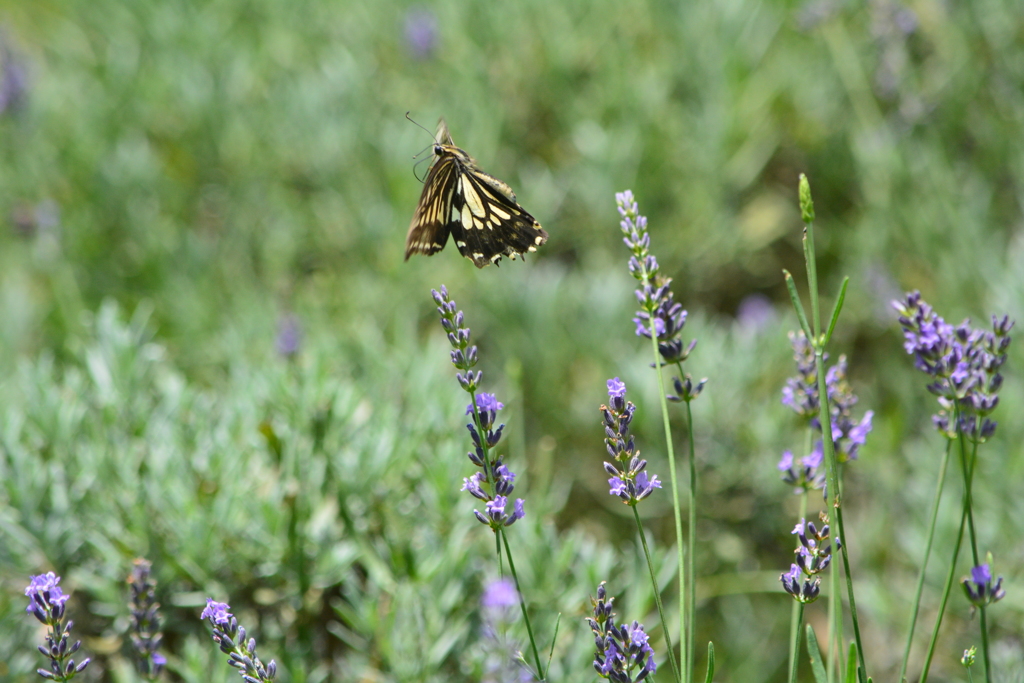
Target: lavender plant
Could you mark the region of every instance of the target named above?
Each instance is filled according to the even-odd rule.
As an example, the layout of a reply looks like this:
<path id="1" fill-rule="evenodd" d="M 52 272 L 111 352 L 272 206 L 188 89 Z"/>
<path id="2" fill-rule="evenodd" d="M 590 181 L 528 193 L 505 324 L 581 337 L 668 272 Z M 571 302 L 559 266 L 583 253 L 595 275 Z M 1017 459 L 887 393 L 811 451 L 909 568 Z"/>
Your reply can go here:
<path id="1" fill-rule="evenodd" d="M 852 407 L 856 401 L 845 382 L 845 358 L 826 373 L 826 347 L 830 340 L 841 310 L 849 280 L 844 278 L 827 329 L 823 329 L 819 306 L 819 298 L 814 241 L 814 207 L 807 178 L 801 173 L 799 187 L 799 202 L 805 228 L 803 238 L 804 256 L 807 273 L 811 316 L 809 321 L 791 274 L 784 270 L 785 281 L 805 340 L 794 340 L 799 375 L 796 382 L 787 385 L 782 399 L 807 420 L 809 427 L 821 430 L 825 422 L 829 424 L 832 438 L 821 438 L 822 456 L 825 466 L 825 497 L 830 511 L 829 518 L 835 521 L 842 544 L 837 543 L 841 553 L 857 659 L 856 677 L 863 683 L 868 680 L 852 579 L 841 504 L 840 463 L 856 458 L 857 452 L 871 426 L 872 414 L 869 410 L 858 424 L 851 417 Z M 835 648 L 832 660 L 837 668 L 841 668 L 842 616 L 838 593 L 838 574 L 833 571 L 830 609 L 831 617 L 830 648 Z M 786 464 L 786 472 L 792 467 L 792 457 L 784 456 L 780 466 Z M 801 463 L 805 468 L 817 464 L 812 450 L 811 458 Z M 813 471 L 806 473 L 794 472 L 793 480 L 799 481 L 799 474 L 813 478 Z M 791 660 L 790 667 L 791 679 L 795 674 L 795 661 Z M 816 396 L 812 388 L 817 385 Z M 816 406 L 817 416 L 812 415 Z"/>
<path id="2" fill-rule="evenodd" d="M 513 493 L 516 476 L 494 452 L 502 436 L 504 424 L 495 425 L 498 412 L 505 407 L 493 394 L 478 392 L 482 378 L 482 371 L 472 369 L 478 361 L 477 347 L 471 344 L 471 330 L 464 326 L 464 315 L 450 298 L 446 287 L 442 285 L 440 291 L 430 290 L 452 349 L 450 359 L 457 370 L 456 379 L 471 399 L 465 413 L 473 418 L 467 426 L 474 447 L 466 456 L 480 471 L 463 480 L 462 488 L 476 498 L 485 502 L 484 511 L 474 510 L 475 517 L 482 523 L 488 525 L 495 534 L 496 550 L 500 568 L 504 551 L 519 599 L 520 610 L 526 625 L 539 680 L 544 680 L 545 676 L 515 566 L 513 556 L 504 529 L 525 516 L 524 501 L 517 498 L 509 511 L 509 496 Z"/>
<path id="3" fill-rule="evenodd" d="M 978 447 L 995 433 L 997 423 L 990 417 L 999 403 L 998 393 L 1004 380 L 1001 372 L 1011 340 L 1009 333 L 1014 324 L 1007 316 L 991 318 L 991 330 L 973 329 L 968 319 L 956 327 L 946 322 L 915 290 L 893 304 L 903 331 L 905 350 L 914 357 L 916 367 L 934 380 L 926 388 L 937 397 L 940 409 L 933 417 L 933 424 L 947 440 L 945 454 L 941 462 L 924 557 L 918 579 L 900 675 L 904 676 L 909 658 L 924 580 L 924 573 L 930 555 L 946 471 L 953 445 L 957 444 L 964 487 L 961 520 L 938 613 L 925 659 L 921 682 L 927 680 L 939 629 L 951 589 L 965 525 L 969 531 L 973 565 L 981 577 L 981 563 L 977 546 L 971 492 Z M 975 605 L 980 612 L 979 623 L 986 682 L 991 681 L 986 614 L 987 601 Z"/>
<path id="4" fill-rule="evenodd" d="M 212 628 L 212 636 L 222 652 L 228 655 L 229 664 L 236 669 L 241 677 L 248 683 L 271 683 L 276 676 L 277 666 L 273 659 L 265 666 L 256 653 L 256 640 L 251 637 L 246 641 L 247 631 L 239 625 L 236 618 L 229 612 L 230 606 L 226 603 L 219 603 L 208 597 L 206 606 L 201 614 L 201 619 L 209 621 Z"/>
<path id="5" fill-rule="evenodd" d="M 650 235 L 647 229 L 647 218 L 639 214 L 638 206 L 631 191 L 627 190 L 616 195 L 624 244 L 630 249 L 629 271 L 641 286 L 634 292 L 640 307 L 633 320 L 636 335 L 650 339 L 652 346 L 653 366 L 656 371 L 670 472 L 676 540 L 679 557 L 679 604 L 680 662 L 687 681 L 692 681 L 694 672 L 695 608 L 696 599 L 695 556 L 697 483 L 691 401 L 698 397 L 707 382 L 706 378 L 695 382 L 682 366 L 696 346 L 696 339 L 685 345 L 680 335 L 687 319 L 687 311 L 676 301 L 670 287 L 671 279 L 659 274 L 660 267 L 655 256 L 650 253 Z M 688 538 L 684 563 L 682 526 L 674 448 L 667 402 L 684 402 L 685 406 L 689 453 Z M 667 394 L 661 367 L 674 364 L 679 374 L 673 377 L 674 394 Z M 670 655 L 669 659 L 675 669 L 674 658 Z"/>
<path id="6" fill-rule="evenodd" d="M 657 670 L 653 650 L 649 644 L 649 639 L 642 624 L 634 620 L 631 625 L 617 626 L 615 622 L 615 614 L 612 610 L 615 597 L 608 597 L 604 581 L 597 587 L 597 599 L 591 598 L 594 616 L 586 618 L 595 637 L 596 650 L 593 665 L 600 677 L 619 683 L 635 683 L 645 679 Z"/>
<path id="7" fill-rule="evenodd" d="M 150 579 L 151 563 L 143 558 L 135 560 L 132 572 L 128 579 L 131 596 L 130 601 L 132 631 L 131 640 L 136 656 L 136 665 L 140 675 L 151 681 L 158 679 L 166 664 L 166 658 L 157 651 L 162 641 L 162 633 L 160 632 L 159 605 L 156 601 L 155 592 L 156 582 Z"/>
<path id="8" fill-rule="evenodd" d="M 51 571 L 43 575 L 33 576 L 24 592 L 30 601 L 26 611 L 36 617 L 39 622 L 47 626 L 46 646 L 38 646 L 39 651 L 49 659 L 49 669 L 37 668 L 37 673 L 43 678 L 64 683 L 71 680 L 78 674 L 85 670 L 91 659 L 87 658 L 76 664 L 72 657 L 81 647 L 80 641 L 69 644 L 73 621 L 69 620 L 65 621 L 65 604 L 69 596 L 63 593 L 59 585 L 61 578 Z"/>

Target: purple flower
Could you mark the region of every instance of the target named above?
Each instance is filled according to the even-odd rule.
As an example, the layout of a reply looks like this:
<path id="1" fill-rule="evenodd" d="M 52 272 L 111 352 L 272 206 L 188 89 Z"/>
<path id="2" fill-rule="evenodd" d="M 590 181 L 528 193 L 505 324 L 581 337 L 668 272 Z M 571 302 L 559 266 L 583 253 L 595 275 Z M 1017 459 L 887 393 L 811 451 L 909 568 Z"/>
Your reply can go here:
<path id="1" fill-rule="evenodd" d="M 836 364 L 826 370 L 826 389 L 828 397 L 831 433 L 837 461 L 841 463 L 857 459 L 860 450 L 872 428 L 873 411 L 867 411 L 858 423 L 853 417 L 853 409 L 858 401 L 847 380 L 848 361 L 845 355 L 841 355 Z M 802 332 L 789 332 L 798 375 L 788 378 L 782 393 L 782 403 L 796 412 L 813 431 L 821 432 L 820 409 L 817 372 L 813 347 Z M 813 452 L 800 460 L 800 467 L 793 467 L 792 453 L 778 464 L 784 482 L 795 487 L 797 493 L 825 486 L 824 472 L 817 471 L 823 460 L 823 442 L 817 439 Z M 823 360 L 828 361 L 828 354 L 823 354 Z"/>
<path id="2" fill-rule="evenodd" d="M 4 31 L 0 31 L 0 113 L 19 110 L 27 100 L 29 84 L 28 75 L 24 59 L 15 53 L 11 46 L 11 42 Z"/>
<path id="3" fill-rule="evenodd" d="M 134 650 L 137 656 L 136 663 L 140 673 L 149 680 L 156 680 L 160 675 L 166 663 L 166 659 L 157 650 L 162 640 L 162 634 L 159 629 L 159 616 L 155 593 L 156 582 L 150 579 L 151 563 L 141 558 L 135 560 L 132 572 L 128 579 L 131 594 L 130 607 L 132 618 L 132 634 L 131 638 Z"/>
<path id="4" fill-rule="evenodd" d="M 212 625 L 219 626 L 227 625 L 234 616 L 228 611 L 231 607 L 226 603 L 215 602 L 212 598 L 207 598 L 207 607 L 201 612 L 201 619 L 209 619 Z"/>
<path id="5" fill-rule="evenodd" d="M 489 500 L 489 496 L 482 489 L 481 484 L 484 479 L 484 476 L 482 472 L 477 472 L 468 478 L 464 478 L 464 485 L 461 490 L 467 491 L 475 497 L 481 500 Z"/>
<path id="6" fill-rule="evenodd" d="M 480 522 L 489 526 L 495 531 L 502 527 L 510 526 L 525 515 L 523 499 L 517 499 L 514 504 L 514 511 L 509 514 L 505 513 L 508 497 L 499 495 L 486 503 L 485 507 L 486 515 L 474 509 L 474 514 Z"/>
<path id="7" fill-rule="evenodd" d="M 994 434 L 996 423 L 988 418 L 998 404 L 998 393 L 1004 381 L 1000 370 L 1007 357 L 1007 350 L 1011 340 L 1009 333 L 1014 324 L 1006 315 L 1001 318 L 991 316 L 992 331 L 971 328 L 968 319 L 956 327 L 946 323 L 915 291 L 906 295 L 905 300 L 892 302 L 904 334 L 904 349 L 915 358 L 915 366 L 935 380 L 926 388 L 938 397 L 940 410 L 932 419 L 939 432 L 952 439 L 959 430 L 975 441 L 985 441 Z M 959 424 L 951 425 L 952 417 L 959 411 Z"/>
<path id="8" fill-rule="evenodd" d="M 30 583 L 25 590 L 25 594 L 31 601 L 26 611 L 34 616 L 47 627 L 46 646 L 40 646 L 39 651 L 49 658 L 50 669 L 37 669 L 38 673 L 44 678 L 64 681 L 69 680 L 85 669 L 92 659 L 87 658 L 78 664 L 70 657 L 80 649 L 81 642 L 77 641 L 69 645 L 70 635 L 73 625 L 71 619 L 64 623 L 65 611 L 65 604 L 69 596 L 65 595 L 59 587 L 60 577 L 49 571 L 47 574 L 30 577 Z"/>
<path id="9" fill-rule="evenodd" d="M 440 291 L 430 290 L 436 304 L 442 326 L 452 347 L 451 361 L 459 371 L 456 376 L 462 388 L 470 394 L 471 400 L 464 413 L 474 418 L 467 426 L 474 448 L 467 455 L 471 462 L 483 471 L 463 479 L 463 489 L 478 499 L 487 502 L 484 513 L 474 510 L 475 517 L 496 531 L 524 517 L 524 505 L 521 499 L 516 500 L 512 514 L 505 514 L 506 498 L 512 494 L 516 475 L 503 464 L 501 458 L 493 455 L 502 435 L 504 424 L 495 425 L 497 413 L 505 407 L 492 393 L 478 392 L 482 374 L 471 369 L 477 362 L 477 346 L 470 346 L 470 329 L 464 326 L 464 315 L 450 298 L 447 288 L 442 285 Z"/>
<path id="10" fill-rule="evenodd" d="M 612 610 L 614 598 L 607 596 L 604 581 L 598 586 L 597 599 L 591 598 L 594 616 L 586 619 L 595 637 L 595 658 L 593 665 L 598 674 L 618 683 L 634 683 L 645 679 L 657 670 L 654 658 L 654 653 L 643 625 L 636 621 L 629 625 L 617 626 L 615 622 L 615 614 Z"/>
<path id="11" fill-rule="evenodd" d="M 627 505 L 634 505 L 651 494 L 657 488 L 661 488 L 661 484 L 656 475 L 648 475 L 646 471 L 647 461 L 640 458 L 633 436 L 628 433 L 635 410 L 635 404 L 625 401 L 626 387 L 617 377 L 607 381 L 611 406 L 601 405 L 605 435 L 604 441 L 608 453 L 616 462 L 604 462 L 605 471 L 612 477 L 608 481 L 610 494 L 619 497 Z"/>
<path id="12" fill-rule="evenodd" d="M 1003 577 L 999 576 L 994 585 L 992 581 L 992 574 L 988 562 L 972 568 L 970 578 L 962 578 L 961 584 L 968 599 L 974 607 L 983 607 L 1001 600 L 1005 595 L 1005 591 L 1002 587 Z"/>
<path id="13" fill-rule="evenodd" d="M 302 328 L 298 317 L 293 314 L 288 314 L 281 317 L 278 323 L 278 333 L 276 339 L 276 349 L 279 355 L 290 359 L 295 357 L 298 353 L 301 347 L 302 337 Z"/>
<path id="14" fill-rule="evenodd" d="M 804 578 L 799 566 L 792 563 L 790 571 L 780 575 L 780 580 L 785 591 L 798 601 L 806 604 L 815 601 L 820 593 L 820 578 L 816 577 L 812 578 Z"/>
<path id="15" fill-rule="evenodd" d="M 829 538 L 829 527 L 826 522 L 819 531 L 812 521 L 811 523 L 801 519 L 794 529 L 792 533 L 798 537 L 801 546 L 796 549 L 797 564 L 804 573 L 811 576 L 821 573 L 829 566 L 831 559 L 831 546 L 828 542 Z"/>
<path id="16" fill-rule="evenodd" d="M 475 395 L 476 408 L 480 418 L 481 425 L 484 430 L 490 430 L 493 425 L 496 418 L 497 411 L 503 409 L 504 405 L 495 398 L 494 394 L 486 393 L 480 393 Z M 473 415 L 474 412 L 472 403 L 467 406 L 466 415 Z"/>
<path id="17" fill-rule="evenodd" d="M 405 17 L 405 38 L 408 49 L 416 59 L 425 60 L 431 57 L 435 51 L 437 40 L 437 18 L 430 9 L 423 7 L 413 7 L 408 10 Z"/>
<path id="18" fill-rule="evenodd" d="M 681 365 L 695 348 L 696 339 L 685 346 L 680 336 L 687 319 L 687 311 L 676 301 L 670 288 L 671 278 L 660 276 L 658 262 L 650 252 L 650 235 L 647 230 L 647 218 L 638 214 L 638 206 L 630 190 L 615 195 L 621 219 L 620 225 L 624 242 L 632 254 L 627 267 L 640 286 L 634 293 L 641 308 L 633 319 L 636 335 L 651 339 L 652 327 L 663 363 Z M 699 394 L 699 390 L 688 394 L 680 390 L 674 400 L 691 400 Z M 689 376 L 685 375 L 686 380 L 692 383 Z"/>
<path id="19" fill-rule="evenodd" d="M 608 394 L 610 399 L 620 398 L 624 398 L 626 393 L 626 385 L 618 377 L 607 380 L 607 384 Z"/>
<path id="20" fill-rule="evenodd" d="M 782 479 L 785 483 L 794 487 L 794 493 L 802 493 L 813 489 L 822 488 L 825 483 L 825 473 L 819 469 L 823 461 L 822 442 L 818 440 L 814 451 L 810 454 L 801 458 L 798 465 L 795 465 L 793 452 L 785 450 L 777 466 L 782 475 Z"/>
<path id="21" fill-rule="evenodd" d="M 237 619 L 229 612 L 230 608 L 227 603 L 219 603 L 208 597 L 206 607 L 201 614 L 201 619 L 210 621 L 212 629 L 212 638 L 222 652 L 228 655 L 228 664 L 235 668 L 247 683 L 271 683 L 276 675 L 276 663 L 273 659 L 265 667 L 256 652 L 256 642 L 254 638 L 247 638 L 246 629 L 238 624 Z"/>
<path id="22" fill-rule="evenodd" d="M 31 576 L 29 585 L 25 590 L 25 595 L 31 599 L 26 611 L 33 614 L 43 623 L 47 623 L 45 616 L 52 613 L 58 619 L 62 617 L 64 612 L 64 606 L 69 596 L 64 594 L 59 586 L 61 578 L 50 571 L 43 575 Z"/>
<path id="23" fill-rule="evenodd" d="M 746 296 L 740 303 L 736 315 L 736 320 L 740 329 L 749 333 L 756 333 L 768 326 L 778 317 L 771 300 L 763 294 L 756 293 Z"/>
<path id="24" fill-rule="evenodd" d="M 487 585 L 481 599 L 481 605 L 485 608 L 499 608 L 497 609 L 512 607 L 518 604 L 519 596 L 514 584 L 510 579 L 503 578 L 498 580 L 493 581 Z"/>

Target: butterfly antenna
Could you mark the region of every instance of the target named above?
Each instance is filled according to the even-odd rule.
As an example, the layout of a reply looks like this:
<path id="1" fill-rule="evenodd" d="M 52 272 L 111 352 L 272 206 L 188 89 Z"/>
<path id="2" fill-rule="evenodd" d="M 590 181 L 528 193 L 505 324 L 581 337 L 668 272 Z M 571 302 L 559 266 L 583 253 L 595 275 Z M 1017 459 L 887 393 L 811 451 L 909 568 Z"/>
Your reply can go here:
<path id="1" fill-rule="evenodd" d="M 428 133 L 433 139 L 435 133 L 431 133 L 430 131 L 410 117 L 410 112 L 407 111 L 405 117 L 408 120 Z"/>

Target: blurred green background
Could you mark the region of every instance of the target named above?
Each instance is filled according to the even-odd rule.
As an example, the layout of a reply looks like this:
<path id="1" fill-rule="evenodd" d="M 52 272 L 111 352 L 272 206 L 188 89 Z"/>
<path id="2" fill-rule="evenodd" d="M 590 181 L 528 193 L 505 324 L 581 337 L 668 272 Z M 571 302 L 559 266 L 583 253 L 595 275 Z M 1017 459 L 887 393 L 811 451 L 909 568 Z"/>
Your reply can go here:
<path id="1" fill-rule="evenodd" d="M 235 677 L 197 619 L 206 595 L 228 602 L 287 681 L 482 681 L 505 648 L 525 641 L 517 619 L 502 644 L 485 637 L 478 598 L 496 573 L 492 536 L 470 516 L 475 501 L 457 490 L 469 473 L 464 405 L 428 290 L 446 283 L 479 343 L 486 387 L 506 403 L 507 453 L 529 516 L 510 531 L 540 642 L 547 648 L 561 612 L 550 681 L 593 681 L 587 597 L 606 578 L 622 618 L 644 620 L 664 653 L 627 509 L 607 494 L 598 410 L 608 377 L 622 376 L 638 406 L 638 445 L 663 480 L 668 474 L 648 346 L 632 335 L 633 296 L 613 193 L 631 187 L 650 221 L 653 249 L 691 315 L 685 335 L 700 339 L 688 370 L 710 382 L 694 409 L 700 478 L 698 644 L 715 639 L 719 681 L 784 681 L 790 602 L 777 585 L 791 558 L 797 503 L 774 469 L 781 451 L 805 442 L 778 393 L 793 367 L 786 331 L 795 328 L 780 269 L 803 275 L 795 181 L 806 172 L 814 188 L 822 287 L 831 294 L 845 274 L 852 280 L 832 354 L 848 353 L 860 410 L 875 409 L 875 431 L 845 476 L 848 533 L 870 672 L 878 681 L 895 678 L 943 442 L 929 426 L 935 404 L 904 351 L 889 300 L 915 287 L 951 322 L 1003 312 L 1024 320 L 1024 12 L 1017 1 L 939 2 L 540 0 L 501 3 L 230 0 L 183 2 L 3 0 L 0 11 L 0 681 L 32 681 L 42 635 L 23 607 L 29 574 L 61 573 L 78 635 L 94 659 L 84 680 L 132 681 L 125 579 L 136 556 L 152 560 L 163 611 L 169 681 L 228 681 Z M 533 259 L 478 271 L 454 249 L 403 264 L 404 237 L 420 191 L 412 159 L 431 139 L 403 118 L 406 111 L 429 129 L 444 115 L 456 142 L 511 186 L 552 237 Z M 984 449 L 974 489 L 981 546 L 1006 578 L 1008 597 L 989 612 L 998 681 L 1024 681 L 1022 629 L 1024 404 L 1021 343 L 1011 348 L 996 437 Z M 916 678 L 956 526 L 960 479 L 950 475 L 910 671 Z M 931 680 L 962 680 L 959 655 L 979 638 L 965 599 L 955 593 Z M 642 507 L 671 593 L 671 507 L 661 494 Z M 281 329 L 298 325 L 301 350 L 290 359 L 278 352 Z M 822 630 L 822 607 L 806 614 Z"/>

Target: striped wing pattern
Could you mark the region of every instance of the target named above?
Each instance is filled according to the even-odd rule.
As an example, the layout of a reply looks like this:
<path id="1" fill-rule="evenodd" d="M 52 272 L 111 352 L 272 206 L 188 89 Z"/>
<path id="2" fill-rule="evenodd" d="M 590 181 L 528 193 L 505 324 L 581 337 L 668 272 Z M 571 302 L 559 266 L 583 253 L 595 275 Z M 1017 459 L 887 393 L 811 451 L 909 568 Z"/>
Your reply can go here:
<path id="1" fill-rule="evenodd" d="M 442 119 L 434 147 L 434 161 L 428 173 L 422 194 L 407 235 L 405 258 L 417 253 L 431 255 L 443 249 L 450 233 L 462 255 L 471 260 L 479 268 L 498 263 L 503 256 L 513 259 L 524 256 L 546 242 L 548 236 L 539 223 L 517 201 L 514 193 L 506 183 L 479 170 L 474 160 L 465 152 L 454 145 Z"/>

